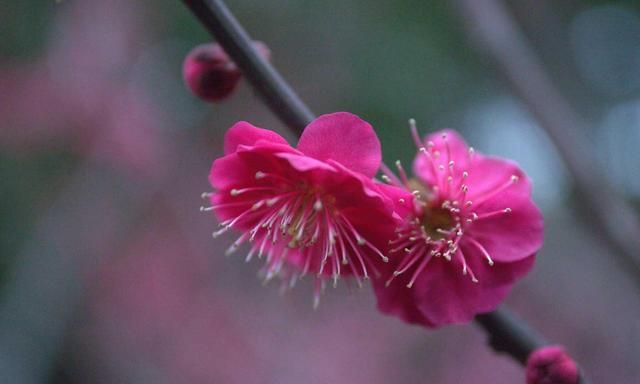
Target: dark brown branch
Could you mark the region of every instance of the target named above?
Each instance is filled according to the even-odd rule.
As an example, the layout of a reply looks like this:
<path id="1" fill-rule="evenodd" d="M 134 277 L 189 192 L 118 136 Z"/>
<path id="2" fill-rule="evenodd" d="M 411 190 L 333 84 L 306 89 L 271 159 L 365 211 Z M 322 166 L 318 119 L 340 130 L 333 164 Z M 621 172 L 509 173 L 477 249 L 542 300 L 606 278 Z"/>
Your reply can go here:
<path id="1" fill-rule="evenodd" d="M 489 343 L 496 352 L 506 353 L 524 365 L 530 353 L 534 350 L 548 344 L 544 339 L 520 320 L 515 317 L 511 312 L 503 308 L 499 308 L 493 312 L 476 316 L 476 321 L 480 326 L 486 330 L 489 335 Z"/>
<path id="2" fill-rule="evenodd" d="M 623 268 L 629 273 L 640 288 L 640 222 L 634 210 L 611 184 L 594 157 L 585 133 L 586 123 L 574 110 L 553 83 L 533 49 L 522 34 L 513 18 L 500 0 L 457 0 L 458 9 L 466 22 L 470 38 L 476 45 L 481 53 L 485 54 L 495 66 L 498 73 L 504 76 L 510 88 L 525 104 L 548 134 L 559 151 L 572 177 L 580 201 L 586 212 L 591 225 L 616 252 L 611 253 Z"/>
<path id="3" fill-rule="evenodd" d="M 300 123 L 305 124 L 313 118 L 313 114 L 269 64 L 258 57 L 247 34 L 226 7 L 222 1 L 212 0 L 183 0 L 223 47 L 237 63 L 259 92 L 263 87 L 268 86 L 269 93 L 261 91 L 265 101 L 282 120 L 299 134 L 302 130 Z M 491 313 L 477 316 L 476 321 L 486 330 L 490 337 L 490 345 L 493 351 L 507 353 L 520 363 L 524 364 L 528 355 L 535 349 L 546 344 L 545 340 L 532 330 L 523 322 L 512 315 L 505 309 L 500 309 Z M 294 119 L 286 120 L 292 115 L 298 116 Z M 269 97 L 275 97 L 278 102 L 273 102 Z M 587 383 L 581 379 L 582 384 Z M 265 78 L 265 73 L 270 76 Z"/>

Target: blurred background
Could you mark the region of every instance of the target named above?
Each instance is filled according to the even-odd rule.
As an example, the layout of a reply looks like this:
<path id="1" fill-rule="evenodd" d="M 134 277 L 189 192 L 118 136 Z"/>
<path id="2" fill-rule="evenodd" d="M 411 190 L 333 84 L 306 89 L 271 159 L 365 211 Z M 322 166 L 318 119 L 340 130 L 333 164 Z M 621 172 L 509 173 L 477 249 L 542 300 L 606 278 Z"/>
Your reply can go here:
<path id="1" fill-rule="evenodd" d="M 289 134 L 245 83 L 225 102 L 211 105 L 195 98 L 182 83 L 181 64 L 188 50 L 211 39 L 180 1 L 27 0 L 0 3 L 0 382 L 15 383 L 382 383 L 397 382 L 452 383 L 524 383 L 524 370 L 507 357 L 494 355 L 486 346 L 484 333 L 473 325 L 427 331 L 377 313 L 370 289 L 329 288 L 317 310 L 312 310 L 312 288 L 309 280 L 283 295 L 276 282 L 265 287 L 257 277 L 258 263 L 244 264 L 242 256 L 223 257 L 234 235 L 213 240 L 210 235 L 217 225 L 212 215 L 199 213 L 200 193 L 210 190 L 206 179 L 212 160 L 221 154 L 223 133 L 238 119 Z M 534 180 L 534 196 L 546 216 L 546 241 L 533 273 L 515 287 L 506 304 L 551 340 L 566 346 L 595 383 L 640 383 L 640 303 L 637 286 L 585 220 L 591 212 L 578 204 L 570 178 L 548 136 L 484 58 L 469 44 L 461 16 L 449 1 L 234 1 L 228 4 L 253 37 L 270 46 L 273 63 L 317 114 L 343 110 L 354 112 L 373 124 L 382 140 L 386 162 L 410 162 L 414 153 L 406 121 L 413 116 L 422 133 L 445 127 L 457 128 L 480 151 L 516 159 Z M 590 148 L 612 182 L 630 202 L 640 202 L 640 4 L 636 1 L 518 0 L 508 6 L 556 84 L 585 119 Z"/>

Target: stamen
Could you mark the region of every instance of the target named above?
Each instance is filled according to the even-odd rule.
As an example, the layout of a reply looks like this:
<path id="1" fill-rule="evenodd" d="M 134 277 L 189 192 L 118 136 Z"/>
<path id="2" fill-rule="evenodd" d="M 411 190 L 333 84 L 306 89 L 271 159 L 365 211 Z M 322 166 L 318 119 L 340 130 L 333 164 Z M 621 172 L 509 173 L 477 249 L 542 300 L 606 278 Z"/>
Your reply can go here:
<path id="1" fill-rule="evenodd" d="M 404 186 L 402 182 L 391 170 L 386 164 L 382 163 L 381 162 L 380 168 L 383 173 L 383 175 L 391 181 L 391 184 L 400 187 Z"/>
<path id="2" fill-rule="evenodd" d="M 478 280 L 470 267 L 467 266 L 466 260 L 462 251 L 458 251 L 457 253 L 460 257 L 461 260 L 463 264 L 463 269 L 462 271 L 463 275 L 469 275 L 473 283 L 478 283 Z"/>
<path id="3" fill-rule="evenodd" d="M 480 214 L 482 215 L 477 215 L 474 217 L 474 221 L 477 220 L 485 219 L 493 217 L 511 213 L 513 209 L 509 208 L 505 208 L 503 209 L 494 211 L 486 213 Z"/>
<path id="4" fill-rule="evenodd" d="M 414 142 L 416 146 L 419 150 L 423 147 L 423 145 L 418 132 L 416 123 L 415 119 L 411 118 L 410 120 L 409 118 L 409 125 L 411 134 Z"/>
<path id="5" fill-rule="evenodd" d="M 516 175 L 512 175 L 509 180 L 504 183 L 498 187 L 488 192 L 484 195 L 480 196 L 474 203 L 478 205 L 482 203 L 487 201 L 519 181 L 519 177 Z"/>
<path id="6" fill-rule="evenodd" d="M 400 176 L 400 178 L 405 186 L 409 187 L 409 183 L 407 175 L 402 165 L 400 160 L 396 160 L 395 164 Z"/>
<path id="7" fill-rule="evenodd" d="M 488 252 L 480 242 L 471 237 L 467 237 L 467 240 L 473 244 L 478 248 L 485 258 L 490 266 L 494 266 L 494 262 Z"/>
<path id="8" fill-rule="evenodd" d="M 276 188 L 272 187 L 251 187 L 247 188 L 237 189 L 235 188 L 230 190 L 230 195 L 234 197 L 247 192 L 254 191 L 262 191 L 273 190 Z"/>
<path id="9" fill-rule="evenodd" d="M 433 256 L 435 256 L 438 251 L 439 252 L 440 247 L 437 248 L 433 250 L 437 252 L 436 253 L 435 253 L 431 252 L 426 255 L 411 277 L 411 279 L 407 285 L 407 288 L 411 288 L 415 282 L 415 281 L 427 265 Z"/>

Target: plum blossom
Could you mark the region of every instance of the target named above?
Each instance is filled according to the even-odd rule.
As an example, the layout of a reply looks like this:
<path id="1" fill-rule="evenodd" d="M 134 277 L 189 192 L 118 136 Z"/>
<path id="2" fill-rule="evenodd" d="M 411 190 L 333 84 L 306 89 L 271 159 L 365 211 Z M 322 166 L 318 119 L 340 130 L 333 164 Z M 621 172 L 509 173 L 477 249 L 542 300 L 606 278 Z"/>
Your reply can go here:
<path id="1" fill-rule="evenodd" d="M 278 275 L 293 284 L 297 278 L 308 273 L 316 274 L 316 299 L 327 278 L 332 278 L 335 285 L 341 275 L 353 275 L 359 283 L 378 271 L 380 262 L 388 260 L 381 250 L 393 233 L 396 223 L 392 210 L 393 203 L 380 192 L 378 185 L 372 179 L 379 167 L 381 159 L 380 143 L 371 126 L 353 114 L 341 112 L 321 116 L 308 125 L 300 138 L 297 148 L 291 147 L 285 139 L 272 131 L 258 128 L 246 122 L 236 123 L 226 134 L 224 146 L 225 155 L 214 161 L 209 178 L 215 192 L 205 194 L 212 205 L 201 209 L 214 211 L 221 222 L 221 228 L 214 233 L 214 237 L 234 228 L 242 233 L 227 251 L 232 253 L 244 242 L 251 243 L 247 261 L 255 255 L 267 258 L 264 272 L 266 281 Z"/>
<path id="2" fill-rule="evenodd" d="M 530 180 L 514 162 L 477 153 L 453 130 L 444 130 L 430 135 L 422 142 L 412 121 L 412 134 L 419 151 L 412 166 L 416 179 L 409 179 L 402 167 L 398 162 L 399 178 L 386 169 L 384 178 L 392 184 L 406 189 L 400 193 L 397 188 L 386 188 L 387 195 L 395 201 L 397 213 L 404 218 L 403 224 L 397 228 L 395 238 L 389 242 L 390 263 L 386 267 L 386 278 L 374 282 L 379 309 L 383 312 L 396 315 L 408 322 L 434 327 L 446 324 L 468 322 L 477 314 L 494 310 L 506 296 L 514 282 L 532 269 L 536 252 L 540 249 L 543 239 L 543 220 L 540 212 L 532 200 Z"/>

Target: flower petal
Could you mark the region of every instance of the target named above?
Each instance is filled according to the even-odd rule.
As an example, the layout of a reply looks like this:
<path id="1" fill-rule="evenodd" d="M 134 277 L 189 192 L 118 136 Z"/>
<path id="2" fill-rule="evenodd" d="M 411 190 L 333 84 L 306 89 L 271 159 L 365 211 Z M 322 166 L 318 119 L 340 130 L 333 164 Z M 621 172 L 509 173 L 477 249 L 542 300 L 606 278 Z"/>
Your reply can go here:
<path id="1" fill-rule="evenodd" d="M 209 175 L 209 181 L 213 188 L 220 189 L 220 190 L 230 188 L 253 178 L 255 173 L 242 161 L 241 161 L 236 153 L 233 153 L 217 159 L 213 162 Z"/>
<path id="2" fill-rule="evenodd" d="M 371 125 L 355 115 L 345 112 L 340 112 L 331 114 L 322 115 L 309 124 L 305 129 L 299 141 L 297 148 L 306 155 L 323 161 L 334 160 L 351 169 L 368 177 L 373 177 L 379 168 L 381 160 L 381 145 Z"/>
<path id="3" fill-rule="evenodd" d="M 514 281 L 528 273 L 534 265 L 535 257 L 531 256 L 515 263 L 496 263 L 492 266 L 488 265 L 484 259 L 475 257 L 466 257 L 466 261 L 478 279 L 478 283 L 473 283 L 469 277 L 462 274 L 462 266 L 459 260 L 452 261 L 453 265 L 443 265 L 449 262 L 441 262 L 440 271 L 435 268 L 427 272 L 424 278 L 420 280 L 421 285 L 413 288 L 419 291 L 421 296 L 419 309 L 432 325 L 463 323 L 471 321 L 475 315 L 492 311 L 498 307 L 508 294 Z"/>
<path id="4" fill-rule="evenodd" d="M 288 145 L 287 141 L 280 135 L 270 130 L 256 127 L 249 123 L 244 121 L 240 121 L 233 125 L 227 132 L 225 136 L 224 149 L 224 153 L 227 154 L 235 152 L 239 145 L 252 146 L 258 141 L 262 140 L 279 144 Z"/>
<path id="5" fill-rule="evenodd" d="M 379 191 L 391 201 L 395 213 L 400 217 L 406 217 L 414 212 L 414 202 L 415 196 L 403 188 L 381 183 L 377 184 L 376 185 Z"/>
<path id="6" fill-rule="evenodd" d="M 476 154 L 468 169 L 468 176 L 465 183 L 470 187 L 466 197 L 477 205 L 477 201 L 483 200 L 483 196 L 489 194 L 493 191 L 510 183 L 513 176 L 517 177 L 519 192 L 530 197 L 531 191 L 531 185 L 524 173 L 515 162 L 500 158 Z"/>
<path id="7" fill-rule="evenodd" d="M 491 267 L 481 258 L 470 256 L 465 253 L 466 260 L 479 282 L 473 283 L 469 276 L 462 274 L 462 263 L 458 258 L 449 262 L 441 258 L 432 260 L 416 281 L 412 288 L 405 287 L 411 273 L 404 274 L 397 278 L 386 288 L 383 282 L 375 281 L 375 291 L 379 310 L 397 316 L 410 323 L 420 324 L 429 327 L 436 327 L 449 324 L 465 323 L 471 321 L 475 315 L 493 310 L 502 302 L 509 292 L 514 281 L 529 272 L 536 260 L 533 256 L 514 263 L 496 263 Z"/>
<path id="8" fill-rule="evenodd" d="M 543 216 L 531 199 L 528 190 L 528 180 L 525 178 L 495 196 L 477 208 L 477 214 L 481 217 L 484 212 L 495 212 L 509 208 L 510 213 L 502 213 L 475 221 L 465 234 L 479 243 L 494 260 L 508 262 L 519 260 L 537 252 L 543 244 Z"/>
<path id="9" fill-rule="evenodd" d="M 304 172 L 318 170 L 318 171 L 323 170 L 332 172 L 336 172 L 335 168 L 324 162 L 307 156 L 291 153 L 283 153 L 285 152 L 275 154 L 276 157 L 287 160 L 292 167 L 297 171 Z"/>
<path id="10" fill-rule="evenodd" d="M 429 186 L 437 185 L 437 170 L 439 165 L 447 167 L 450 161 L 454 161 L 455 165 L 458 169 L 465 169 L 469 167 L 470 158 L 469 153 L 469 148 L 463 138 L 454 130 L 449 129 L 445 129 L 433 133 L 425 137 L 424 142 L 425 148 L 429 149 L 430 155 L 419 152 L 414 160 L 413 169 L 414 174 Z"/>

